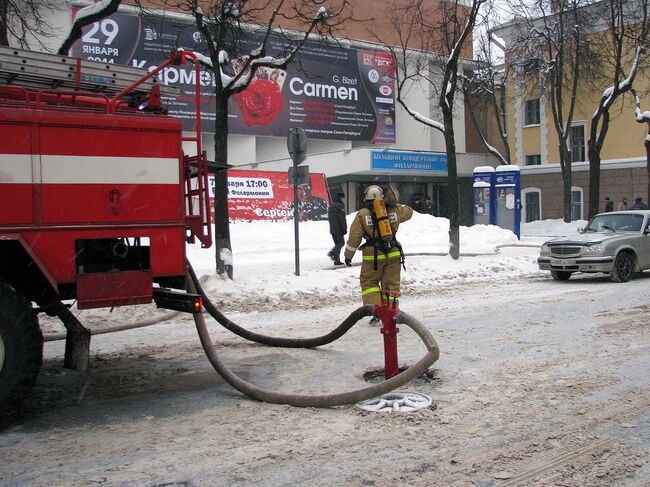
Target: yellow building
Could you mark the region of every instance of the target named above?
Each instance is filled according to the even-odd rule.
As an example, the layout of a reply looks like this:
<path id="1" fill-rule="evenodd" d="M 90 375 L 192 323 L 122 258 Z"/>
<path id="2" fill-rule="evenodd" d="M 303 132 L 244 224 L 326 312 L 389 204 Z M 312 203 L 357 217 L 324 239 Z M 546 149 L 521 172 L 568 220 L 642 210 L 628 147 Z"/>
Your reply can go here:
<path id="1" fill-rule="evenodd" d="M 515 20 L 496 29 L 494 33 L 505 40 L 508 75 L 506 83 L 506 109 L 508 137 L 513 163 L 520 166 L 522 182 L 522 222 L 563 217 L 563 182 L 560 163 L 558 135 L 555 128 L 550 96 L 551 92 L 545 63 L 514 63 L 515 53 L 507 48 L 516 45 L 516 38 L 523 21 Z M 609 129 L 601 154 L 600 199 L 600 212 L 605 210 L 605 196 L 613 200 L 615 210 L 622 198 L 626 198 L 630 207 L 638 196 L 648 203 L 648 179 L 646 150 L 644 144 L 648 131 L 647 125 L 636 123 L 633 96 L 628 92 L 612 106 Z M 587 219 L 588 214 L 589 182 L 589 167 L 587 149 L 591 120 L 603 91 L 612 83 L 611 78 L 594 83 L 583 74 L 577 88 L 575 110 L 569 130 L 568 146 L 571 152 L 572 184 L 571 220 Z M 648 75 L 640 71 L 633 86 L 641 93 L 650 89 Z M 606 35 L 607 26 L 594 23 L 588 36 L 592 42 Z M 568 99 L 572 93 L 566 90 L 564 110 L 568 110 Z M 627 73 L 632 63 L 631 55 L 624 65 Z M 604 64 L 590 67 L 606 72 L 607 68 Z M 602 2 L 582 9 L 596 9 Z"/>

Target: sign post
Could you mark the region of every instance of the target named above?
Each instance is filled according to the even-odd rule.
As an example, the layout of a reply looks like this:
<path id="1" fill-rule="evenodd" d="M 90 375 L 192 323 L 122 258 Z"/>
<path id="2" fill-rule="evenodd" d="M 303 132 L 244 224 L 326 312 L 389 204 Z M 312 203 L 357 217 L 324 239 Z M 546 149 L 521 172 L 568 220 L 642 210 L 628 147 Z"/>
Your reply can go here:
<path id="1" fill-rule="evenodd" d="M 293 185 L 294 200 L 293 204 L 294 234 L 295 270 L 295 275 L 300 277 L 299 244 L 299 227 L 298 188 L 300 181 L 298 165 L 304 161 L 306 157 L 307 147 L 307 138 L 303 128 L 292 128 L 289 133 L 287 140 L 288 151 L 293 162 L 293 181 L 290 181 Z"/>

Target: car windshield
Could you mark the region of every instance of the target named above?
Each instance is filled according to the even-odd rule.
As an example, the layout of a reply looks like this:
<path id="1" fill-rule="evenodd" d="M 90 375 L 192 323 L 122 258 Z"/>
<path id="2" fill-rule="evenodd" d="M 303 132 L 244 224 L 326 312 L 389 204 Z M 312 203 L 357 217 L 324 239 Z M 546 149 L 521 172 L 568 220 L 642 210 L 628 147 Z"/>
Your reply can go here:
<path id="1" fill-rule="evenodd" d="M 602 232 L 606 231 L 623 232 L 641 232 L 644 216 L 639 214 L 601 214 L 592 218 L 585 229 L 586 232 Z"/>

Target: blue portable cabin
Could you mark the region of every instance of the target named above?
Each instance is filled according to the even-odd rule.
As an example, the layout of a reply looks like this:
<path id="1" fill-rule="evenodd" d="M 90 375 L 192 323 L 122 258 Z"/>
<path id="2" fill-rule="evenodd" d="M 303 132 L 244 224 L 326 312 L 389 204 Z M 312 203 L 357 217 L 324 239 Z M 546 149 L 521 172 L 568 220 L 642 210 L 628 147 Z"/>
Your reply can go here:
<path id="1" fill-rule="evenodd" d="M 495 213 L 496 223 L 499 227 L 512 230 L 519 240 L 520 238 L 521 206 L 520 169 L 515 165 L 504 165 L 496 167 L 494 175 L 494 185 Z"/>
<path id="2" fill-rule="evenodd" d="M 473 174 L 473 204 L 472 208 L 473 224 L 495 224 L 495 204 L 493 188 L 495 171 L 493 167 L 489 166 L 479 166 L 474 169 Z"/>

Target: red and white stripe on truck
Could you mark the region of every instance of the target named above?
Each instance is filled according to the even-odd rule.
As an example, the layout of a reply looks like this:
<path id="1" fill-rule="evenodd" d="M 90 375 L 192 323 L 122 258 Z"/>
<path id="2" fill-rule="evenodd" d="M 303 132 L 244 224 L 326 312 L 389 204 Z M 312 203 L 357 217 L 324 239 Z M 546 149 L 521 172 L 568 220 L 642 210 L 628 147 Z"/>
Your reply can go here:
<path id="1" fill-rule="evenodd" d="M 4 232 L 18 233 L 43 265 L 49 281 L 58 283 L 75 282 L 77 278 L 74 256 L 74 243 L 76 239 L 102 238 L 147 237 L 151 243 L 150 268 L 151 278 L 167 275 L 182 275 L 184 271 L 184 246 L 185 238 L 182 140 L 181 121 L 167 117 L 139 115 L 111 115 L 94 112 L 0 109 L 0 126 L 5 144 L 0 150 L 0 229 Z"/>

